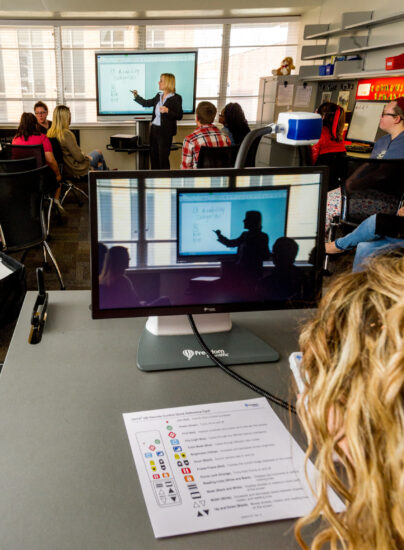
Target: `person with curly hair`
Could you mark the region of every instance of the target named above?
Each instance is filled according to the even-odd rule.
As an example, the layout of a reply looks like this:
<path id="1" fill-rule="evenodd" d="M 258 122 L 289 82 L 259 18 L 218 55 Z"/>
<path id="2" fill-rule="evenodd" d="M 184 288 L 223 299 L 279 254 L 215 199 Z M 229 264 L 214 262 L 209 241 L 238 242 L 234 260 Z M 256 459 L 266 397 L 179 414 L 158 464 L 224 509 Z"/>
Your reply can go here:
<path id="1" fill-rule="evenodd" d="M 307 459 L 316 451 L 315 465 L 320 475 L 316 491 L 317 503 L 310 514 L 298 520 L 295 529 L 296 538 L 302 549 L 399 550 L 404 549 L 404 257 L 401 251 L 374 258 L 363 272 L 345 274 L 338 278 L 323 298 L 315 316 L 303 329 L 299 341 L 303 356 L 301 374 L 305 387 L 298 400 L 297 409 L 308 439 Z M 346 510 L 338 515 L 330 504 L 328 486 L 337 491 L 345 502 Z M 302 532 L 303 528 L 321 518 L 322 522 L 311 545 L 305 543 Z M 333 459 L 335 452 L 340 459 L 338 468 Z"/>
<path id="2" fill-rule="evenodd" d="M 250 131 L 248 123 L 243 110 L 239 103 L 228 103 L 222 110 L 219 115 L 219 121 L 223 126 L 222 132 L 228 136 L 231 142 L 231 145 L 239 145 Z"/>

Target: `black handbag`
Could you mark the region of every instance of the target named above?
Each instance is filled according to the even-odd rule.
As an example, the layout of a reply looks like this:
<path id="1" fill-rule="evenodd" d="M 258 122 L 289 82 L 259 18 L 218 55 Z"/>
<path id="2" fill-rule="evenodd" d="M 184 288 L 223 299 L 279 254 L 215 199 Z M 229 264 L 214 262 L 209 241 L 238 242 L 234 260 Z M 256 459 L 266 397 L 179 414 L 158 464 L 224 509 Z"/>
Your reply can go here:
<path id="1" fill-rule="evenodd" d="M 4 326 L 13 321 L 18 317 L 26 292 L 26 275 L 24 265 L 2 252 L 0 252 L 0 260 L 3 268 L 2 273 L 0 280 L 0 327 Z M 3 272 L 9 270 L 8 274 Z"/>

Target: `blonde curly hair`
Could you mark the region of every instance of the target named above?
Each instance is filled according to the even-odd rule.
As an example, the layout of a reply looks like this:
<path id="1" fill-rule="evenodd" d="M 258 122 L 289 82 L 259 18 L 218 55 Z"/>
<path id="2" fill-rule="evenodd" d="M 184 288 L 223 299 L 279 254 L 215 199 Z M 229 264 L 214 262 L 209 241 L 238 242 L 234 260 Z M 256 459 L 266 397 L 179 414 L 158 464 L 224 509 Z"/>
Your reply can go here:
<path id="1" fill-rule="evenodd" d="M 316 447 L 318 453 L 315 462 L 320 476 L 319 485 L 315 489 L 317 504 L 311 513 L 297 522 L 295 529 L 296 538 L 303 549 L 309 549 L 302 536 L 302 528 L 322 516 L 326 523 L 316 535 L 310 547 L 314 550 L 323 548 L 355 550 L 402 550 L 404 546 L 404 256 L 398 252 L 374 258 L 364 272 L 342 275 L 323 298 L 315 318 L 305 326 L 300 337 L 300 348 L 304 354 L 302 372 L 305 388 L 298 405 L 298 411 L 308 438 L 307 460 Z M 346 511 L 336 515 L 331 506 L 326 492 L 329 485 L 345 500 Z M 339 455 L 343 471 L 338 473 L 333 458 L 334 451 Z"/>

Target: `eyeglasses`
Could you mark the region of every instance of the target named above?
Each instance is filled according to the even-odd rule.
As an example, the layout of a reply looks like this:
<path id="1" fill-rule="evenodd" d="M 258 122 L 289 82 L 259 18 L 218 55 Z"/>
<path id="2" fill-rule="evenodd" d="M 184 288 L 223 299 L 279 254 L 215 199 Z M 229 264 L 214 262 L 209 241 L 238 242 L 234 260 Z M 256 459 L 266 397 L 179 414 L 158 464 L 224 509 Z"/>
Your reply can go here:
<path id="1" fill-rule="evenodd" d="M 383 113 L 379 116 L 383 117 L 386 116 L 390 116 L 395 117 L 400 115 L 398 115 L 393 113 L 389 113 L 381 112 Z"/>
<path id="2" fill-rule="evenodd" d="M 45 115 L 48 113 L 44 111 L 41 112 L 36 112 L 35 115 Z"/>

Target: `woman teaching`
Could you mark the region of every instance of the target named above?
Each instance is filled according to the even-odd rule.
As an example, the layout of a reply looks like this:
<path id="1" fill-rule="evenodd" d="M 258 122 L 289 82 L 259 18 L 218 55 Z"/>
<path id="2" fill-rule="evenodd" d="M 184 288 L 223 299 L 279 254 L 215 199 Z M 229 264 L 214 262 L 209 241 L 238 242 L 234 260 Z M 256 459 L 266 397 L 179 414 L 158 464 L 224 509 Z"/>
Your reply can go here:
<path id="1" fill-rule="evenodd" d="M 177 131 L 176 121 L 181 120 L 183 116 L 182 103 L 182 97 L 175 93 L 175 75 L 168 73 L 162 73 L 158 84 L 160 92 L 152 99 L 145 99 L 138 95 L 137 90 L 132 90 L 135 101 L 144 107 L 149 107 L 153 106 L 153 112 L 150 133 L 150 145 L 151 169 L 170 169 L 169 156 L 173 137 Z"/>

